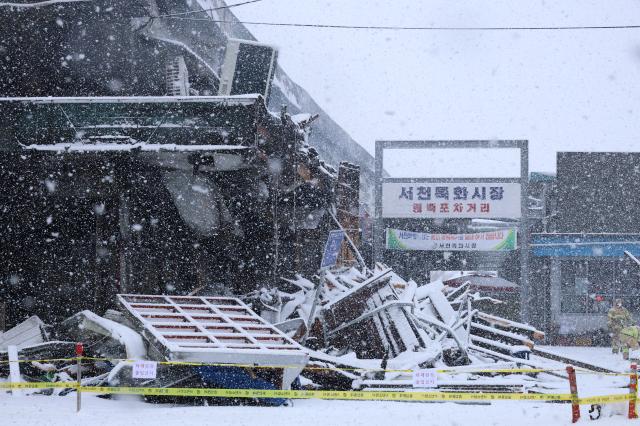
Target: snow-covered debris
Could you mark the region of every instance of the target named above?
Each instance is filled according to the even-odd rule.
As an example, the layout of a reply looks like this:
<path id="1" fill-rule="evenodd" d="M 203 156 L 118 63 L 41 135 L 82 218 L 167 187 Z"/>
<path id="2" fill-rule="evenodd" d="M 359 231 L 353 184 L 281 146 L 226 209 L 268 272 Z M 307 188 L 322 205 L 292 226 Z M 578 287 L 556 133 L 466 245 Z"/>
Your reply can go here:
<path id="1" fill-rule="evenodd" d="M 82 336 L 86 338 L 85 342 L 91 342 L 91 340 L 100 340 L 104 345 L 104 355 L 116 355 L 113 357 L 122 357 L 117 353 L 112 353 L 109 346 L 107 346 L 104 338 L 110 338 L 119 345 L 124 348 L 123 355 L 129 359 L 146 359 L 147 349 L 141 336 L 133 330 L 123 325 L 111 320 L 102 317 L 88 310 L 86 310 L 76 314 L 63 322 L 60 326 L 61 334 L 71 340 L 83 341 L 78 337 Z M 101 337 L 96 339 L 92 339 L 91 335 L 97 335 Z"/>
<path id="2" fill-rule="evenodd" d="M 150 352 L 169 361 L 183 361 L 216 364 L 230 364 L 230 368 L 235 364 L 269 367 L 279 371 L 282 375 L 277 385 L 279 389 L 289 389 L 293 381 L 307 363 L 309 357 L 303 347 L 259 316 L 239 299 L 228 297 L 173 296 L 151 295 L 128 295 L 118 294 L 118 300 L 124 309 L 125 314 L 140 332 L 150 346 Z M 199 373 L 205 381 L 218 374 L 207 370 Z M 228 374 L 235 375 L 230 369 Z"/>
<path id="3" fill-rule="evenodd" d="M 410 371 L 419 368 L 454 368 L 482 369 L 498 368 L 507 361 L 514 366 L 537 366 L 541 364 L 528 360 L 535 341 L 545 335 L 533 327 L 478 310 L 473 304 L 487 299 L 475 291 L 471 292 L 468 282 L 456 287 L 445 286 L 440 280 L 421 286 L 411 279 L 407 280 L 385 265 L 377 264 L 372 270 L 340 267 L 324 272 L 322 276 L 283 278 L 283 288 L 294 288 L 294 292 L 280 291 L 280 298 L 283 302 L 279 317 L 279 325 L 301 341 L 307 333 L 312 366 L 317 368 L 303 370 L 304 377 L 313 381 L 315 387 L 334 389 L 362 388 L 411 387 Z M 478 385 L 477 378 L 456 373 L 443 380 L 443 389 L 466 389 Z M 493 378 L 484 382 L 483 386 L 505 386 L 505 390 L 522 391 L 524 384 L 522 374 L 514 373 L 515 379 Z M 314 317 L 310 317 L 310 307 L 317 295 L 318 304 Z M 252 303 L 260 303 L 259 296 L 246 295 L 247 300 Z M 339 367 L 348 367 L 350 371 L 346 372 Z M 327 368 L 318 372 L 317 367 Z"/>
<path id="4" fill-rule="evenodd" d="M 45 325 L 38 316 L 33 316 L 11 329 L 3 333 L 0 333 L 0 351 L 6 351 L 9 346 L 15 346 L 19 349 L 28 346 L 44 342 L 46 337 L 46 333 L 44 327 Z"/>

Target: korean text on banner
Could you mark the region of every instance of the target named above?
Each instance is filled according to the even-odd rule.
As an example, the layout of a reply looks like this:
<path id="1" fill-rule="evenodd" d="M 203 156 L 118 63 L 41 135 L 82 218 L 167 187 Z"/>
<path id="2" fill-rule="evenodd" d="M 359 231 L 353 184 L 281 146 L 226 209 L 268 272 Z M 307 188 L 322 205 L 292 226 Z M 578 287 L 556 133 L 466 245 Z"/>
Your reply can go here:
<path id="1" fill-rule="evenodd" d="M 519 183 L 505 182 L 441 183 L 399 182 L 384 182 L 382 186 L 382 216 L 386 218 L 509 218 L 516 219 L 521 217 L 521 187 Z"/>
<path id="2" fill-rule="evenodd" d="M 387 228 L 386 233 L 386 248 L 390 250 L 421 251 L 509 251 L 517 249 L 517 232 L 516 228 L 510 228 L 487 232 L 463 234 L 437 234 L 416 232 Z"/>

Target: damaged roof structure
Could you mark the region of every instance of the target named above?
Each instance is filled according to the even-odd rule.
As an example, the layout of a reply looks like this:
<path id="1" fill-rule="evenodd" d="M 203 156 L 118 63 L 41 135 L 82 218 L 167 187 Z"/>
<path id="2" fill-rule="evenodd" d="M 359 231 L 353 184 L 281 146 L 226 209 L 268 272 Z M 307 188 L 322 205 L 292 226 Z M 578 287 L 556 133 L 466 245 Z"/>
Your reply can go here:
<path id="1" fill-rule="evenodd" d="M 242 293 L 273 284 L 281 274 L 314 271 L 322 248 L 323 230 L 337 226 L 328 211 L 334 203 L 337 173 L 309 143 L 309 127 L 318 117 L 315 110 L 303 115 L 296 104 L 302 94 L 278 67 L 269 100 L 257 95 L 216 96 L 226 41 L 239 30 L 225 31 L 213 22 L 175 20 L 163 17 L 173 13 L 188 13 L 200 18 L 210 17 L 203 9 L 216 9 L 207 2 L 98 0 L 83 2 L 53 2 L 40 7 L 0 7 L 1 58 L 0 105 L 0 174 L 7 190 L 1 194 L 0 303 L 4 329 L 35 313 L 46 321 L 63 319 L 75 311 L 97 306 L 102 310 L 114 306 L 116 292 L 184 294 L 210 286 L 217 293 Z M 285 85 L 298 95 L 287 96 L 281 88 Z M 275 114 L 266 107 L 279 101 Z M 289 104 L 295 115 L 279 105 Z"/>
<path id="2" fill-rule="evenodd" d="M 3 269 L 16 284 L 3 287 L 11 310 L 12 305 L 44 317 L 64 318 L 70 305 L 80 310 L 92 306 L 110 307 L 117 292 L 183 294 L 206 287 L 218 287 L 218 291 L 242 293 L 267 285 L 286 271 L 314 270 L 321 241 L 315 242 L 313 232 L 322 225 L 322 212 L 332 204 L 335 173 L 305 142 L 304 131 L 285 113 L 280 118 L 268 113 L 260 96 L 226 97 L 27 98 L 0 99 L 3 121 L 1 172 L 8 191 L 3 191 Z M 309 217 L 316 215 L 320 218 L 309 227 Z M 304 253 L 301 239 L 311 240 Z"/>

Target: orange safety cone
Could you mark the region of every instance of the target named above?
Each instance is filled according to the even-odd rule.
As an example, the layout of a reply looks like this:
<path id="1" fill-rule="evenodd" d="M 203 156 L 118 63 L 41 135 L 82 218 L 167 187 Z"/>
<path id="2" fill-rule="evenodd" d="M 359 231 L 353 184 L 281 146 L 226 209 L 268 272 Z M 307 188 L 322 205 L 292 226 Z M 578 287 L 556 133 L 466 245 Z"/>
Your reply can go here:
<path id="1" fill-rule="evenodd" d="M 579 399 L 578 397 L 576 375 L 575 370 L 573 366 L 567 366 L 566 369 L 568 375 L 571 395 L 572 399 L 572 423 L 576 423 L 580 417 Z"/>
<path id="2" fill-rule="evenodd" d="M 628 419 L 634 419 L 638 417 L 636 410 L 637 388 L 638 381 L 637 370 L 637 364 L 632 362 L 631 367 L 629 388 L 630 398 L 629 402 Z"/>

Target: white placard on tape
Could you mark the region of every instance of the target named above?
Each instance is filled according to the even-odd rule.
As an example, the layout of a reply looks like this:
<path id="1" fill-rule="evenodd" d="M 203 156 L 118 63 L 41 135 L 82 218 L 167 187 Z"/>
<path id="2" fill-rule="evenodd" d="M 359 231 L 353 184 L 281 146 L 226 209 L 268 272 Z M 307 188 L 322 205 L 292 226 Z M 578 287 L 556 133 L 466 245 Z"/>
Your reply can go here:
<path id="1" fill-rule="evenodd" d="M 157 362 L 153 361 L 135 361 L 133 365 L 132 377 L 135 379 L 155 379 L 157 376 Z"/>
<path id="2" fill-rule="evenodd" d="M 413 387 L 416 388 L 437 388 L 437 374 L 436 369 L 420 369 L 413 371 L 412 379 Z"/>

